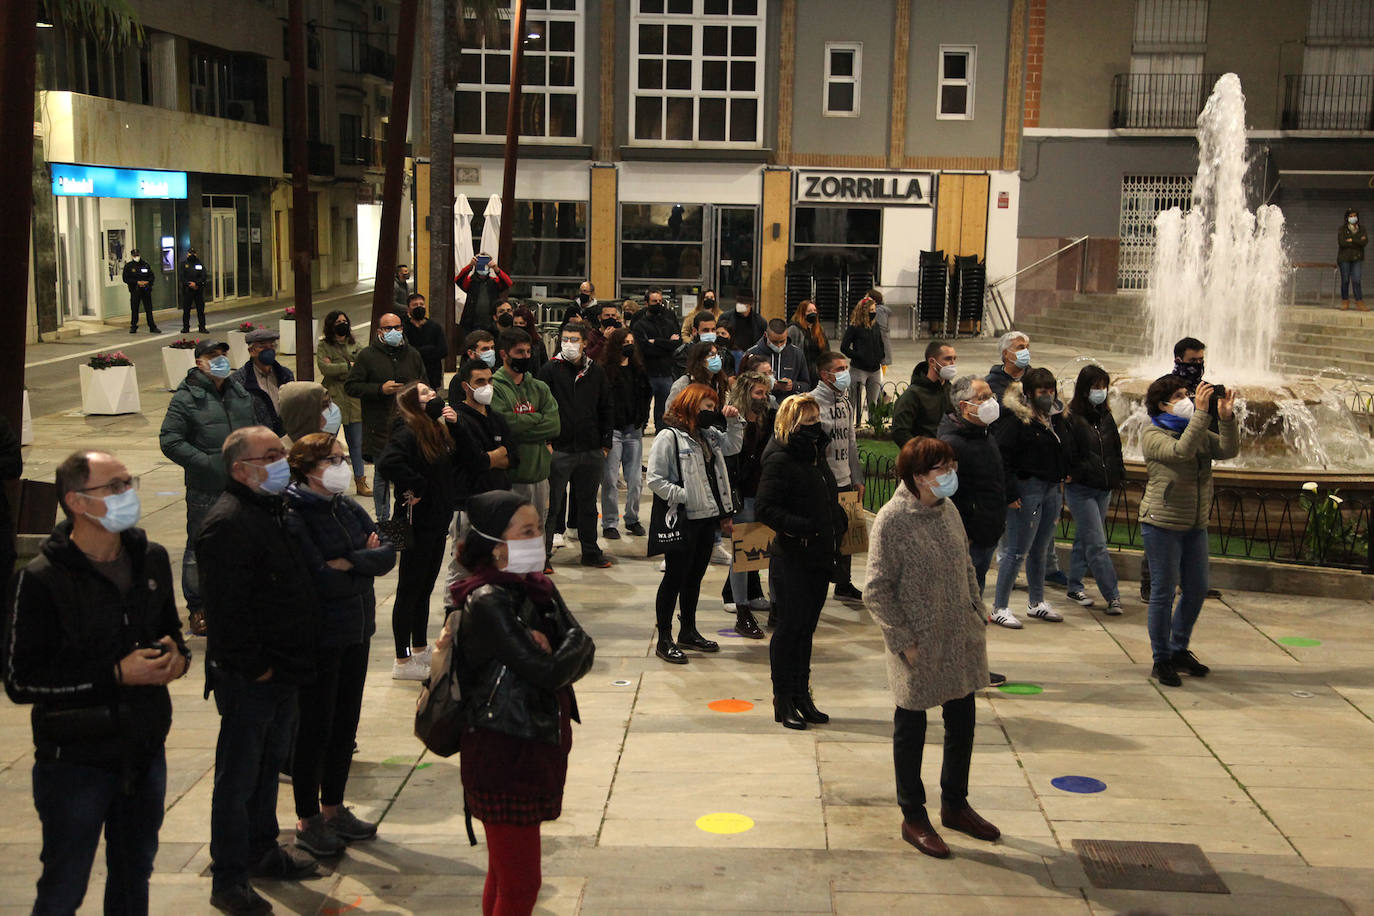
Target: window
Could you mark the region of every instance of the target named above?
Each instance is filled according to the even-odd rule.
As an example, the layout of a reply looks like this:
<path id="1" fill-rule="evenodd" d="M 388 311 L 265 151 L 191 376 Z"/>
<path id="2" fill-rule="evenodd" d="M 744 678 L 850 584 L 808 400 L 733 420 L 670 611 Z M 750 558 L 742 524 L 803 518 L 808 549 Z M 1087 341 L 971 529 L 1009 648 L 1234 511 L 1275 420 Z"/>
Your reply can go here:
<path id="1" fill-rule="evenodd" d="M 512 263 L 499 265 L 510 275 L 517 278 L 517 295 L 525 295 L 532 284 L 550 286 L 550 292 L 563 287 L 570 293 L 587 277 L 587 204 L 582 202 L 537 201 L 517 201 L 514 206 L 513 240 L 514 248 Z M 486 200 L 471 199 L 470 203 L 474 211 L 471 226 L 474 253 L 480 251 Z"/>
<path id="2" fill-rule="evenodd" d="M 703 280 L 704 209 L 703 205 L 663 204 L 627 204 L 621 204 L 621 276 L 627 281 L 655 281 L 668 284 L 679 283 L 699 284 Z"/>
<path id="3" fill-rule="evenodd" d="M 338 146 L 340 163 L 347 165 L 361 165 L 368 164 L 362 129 L 362 119 L 358 114 L 340 113 L 339 118 Z"/>
<path id="4" fill-rule="evenodd" d="M 862 43 L 826 42 L 825 62 L 823 114 L 828 117 L 858 117 L 860 113 L 860 97 L 862 50 Z"/>
<path id="5" fill-rule="evenodd" d="M 520 127 L 523 140 L 553 142 L 577 142 L 581 136 L 581 108 L 583 20 L 578 10 L 579 0 L 528 0 L 525 39 L 522 56 Z M 463 49 L 459 59 L 459 81 L 455 97 L 456 137 L 471 140 L 489 140 L 506 134 L 510 76 L 511 19 L 501 18 L 496 36 L 488 36 L 479 47 Z"/>
<path id="6" fill-rule="evenodd" d="M 764 13 L 758 0 L 635 0 L 631 22 L 631 143 L 648 146 L 693 146 L 718 145 L 752 148 L 761 147 L 763 119 Z"/>
<path id="7" fill-rule="evenodd" d="M 937 99 L 937 117 L 941 119 L 973 119 L 976 59 L 976 46 L 941 45 L 940 52 Z"/>

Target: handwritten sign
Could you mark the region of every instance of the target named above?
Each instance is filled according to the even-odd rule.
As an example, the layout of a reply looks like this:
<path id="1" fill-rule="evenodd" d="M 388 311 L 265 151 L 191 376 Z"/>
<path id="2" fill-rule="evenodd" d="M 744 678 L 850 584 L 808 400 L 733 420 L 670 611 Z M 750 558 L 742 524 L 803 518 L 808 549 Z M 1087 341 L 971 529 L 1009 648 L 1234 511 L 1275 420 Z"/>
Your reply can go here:
<path id="1" fill-rule="evenodd" d="M 838 494 L 841 507 L 848 517 L 848 528 L 842 541 L 840 551 L 842 555 L 850 555 L 868 552 L 867 518 L 856 491 L 843 491 Z"/>
<path id="2" fill-rule="evenodd" d="M 769 561 L 769 550 L 774 533 L 768 526 L 757 522 L 748 522 L 734 524 L 732 543 L 735 572 L 761 571 L 767 569 Z"/>

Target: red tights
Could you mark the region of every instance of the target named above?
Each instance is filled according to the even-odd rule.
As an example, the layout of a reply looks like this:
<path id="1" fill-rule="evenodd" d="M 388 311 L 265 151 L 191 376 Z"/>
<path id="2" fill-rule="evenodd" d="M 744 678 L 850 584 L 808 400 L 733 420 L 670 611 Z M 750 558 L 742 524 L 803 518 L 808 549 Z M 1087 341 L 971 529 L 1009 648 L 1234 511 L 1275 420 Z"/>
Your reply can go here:
<path id="1" fill-rule="evenodd" d="M 482 907 L 483 916 L 528 916 L 533 912 L 541 883 L 541 857 L 539 824 L 520 826 L 484 822 L 483 826 L 488 847 L 488 872 L 484 887 Z"/>

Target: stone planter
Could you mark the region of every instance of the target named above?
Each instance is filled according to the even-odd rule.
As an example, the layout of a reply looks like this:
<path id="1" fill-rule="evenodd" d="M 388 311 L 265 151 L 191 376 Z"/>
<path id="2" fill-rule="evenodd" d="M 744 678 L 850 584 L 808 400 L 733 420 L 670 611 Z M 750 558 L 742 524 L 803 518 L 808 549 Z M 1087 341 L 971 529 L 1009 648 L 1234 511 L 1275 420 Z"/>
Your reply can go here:
<path id="1" fill-rule="evenodd" d="M 235 330 L 229 332 L 226 336 L 226 341 L 229 345 L 229 358 L 232 366 L 236 369 L 247 363 L 249 359 L 248 346 L 246 342 L 246 333 Z"/>
<path id="2" fill-rule="evenodd" d="M 97 370 L 87 365 L 80 365 L 79 370 L 83 414 L 92 415 L 111 415 L 137 413 L 141 412 L 141 405 L 135 366 L 118 366 Z"/>
<path id="3" fill-rule="evenodd" d="M 277 349 L 278 354 L 291 355 L 296 353 L 296 321 L 292 319 L 282 319 L 279 323 L 279 330 L 280 338 Z M 313 319 L 312 324 L 313 339 L 318 339 L 320 330 L 320 323 L 319 319 Z"/>
<path id="4" fill-rule="evenodd" d="M 196 366 L 196 360 L 193 349 L 166 347 L 162 347 L 161 352 L 166 389 L 173 392 L 186 377 L 188 371 Z"/>

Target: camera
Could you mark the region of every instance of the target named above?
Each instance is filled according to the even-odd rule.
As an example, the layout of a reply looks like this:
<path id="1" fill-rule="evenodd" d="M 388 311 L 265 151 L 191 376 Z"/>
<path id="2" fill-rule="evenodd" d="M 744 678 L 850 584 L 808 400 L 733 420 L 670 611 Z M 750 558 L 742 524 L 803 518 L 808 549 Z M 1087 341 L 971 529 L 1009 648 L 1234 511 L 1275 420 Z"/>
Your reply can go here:
<path id="1" fill-rule="evenodd" d="M 1213 386 L 1213 394 L 1212 403 L 1214 404 L 1226 398 L 1227 396 L 1227 390 L 1225 385 L 1221 384 L 1218 384 Z"/>

